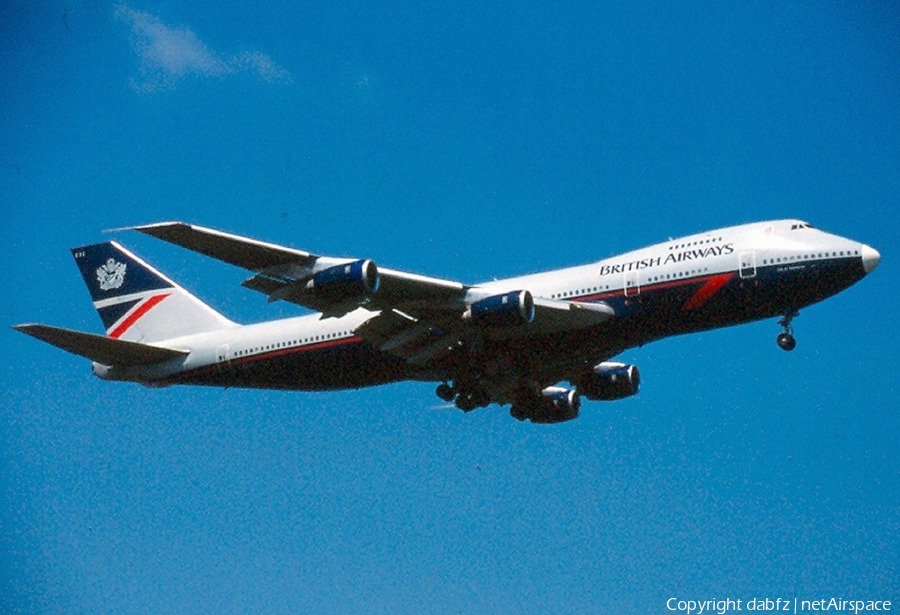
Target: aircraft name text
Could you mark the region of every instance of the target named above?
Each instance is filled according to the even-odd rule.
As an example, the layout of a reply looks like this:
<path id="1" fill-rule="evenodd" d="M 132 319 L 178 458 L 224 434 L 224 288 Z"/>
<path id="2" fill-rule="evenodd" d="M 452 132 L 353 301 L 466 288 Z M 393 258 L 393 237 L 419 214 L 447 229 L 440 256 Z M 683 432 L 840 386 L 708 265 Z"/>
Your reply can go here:
<path id="1" fill-rule="evenodd" d="M 599 272 L 600 277 L 615 274 L 620 274 L 632 271 L 637 271 L 653 267 L 692 260 L 698 260 L 732 254 L 734 250 L 734 245 L 730 243 L 719 246 L 712 246 L 670 253 L 664 258 L 660 256 L 641 259 L 624 263 L 602 265 Z"/>

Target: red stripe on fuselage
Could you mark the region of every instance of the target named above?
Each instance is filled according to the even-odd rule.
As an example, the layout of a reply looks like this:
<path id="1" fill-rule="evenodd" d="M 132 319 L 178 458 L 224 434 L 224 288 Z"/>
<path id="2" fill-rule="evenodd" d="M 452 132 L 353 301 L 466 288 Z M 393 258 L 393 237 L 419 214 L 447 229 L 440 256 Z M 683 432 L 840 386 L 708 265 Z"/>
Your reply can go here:
<path id="1" fill-rule="evenodd" d="M 362 337 L 354 336 L 352 337 L 321 341 L 303 345 L 290 346 L 261 352 L 256 354 L 236 357 L 232 357 L 228 362 L 237 365 L 242 365 L 293 354 L 298 354 L 362 341 Z"/>
<path id="2" fill-rule="evenodd" d="M 682 310 L 694 310 L 701 307 L 717 292 L 735 276 L 734 272 L 711 277 L 683 306 Z"/>
<path id="3" fill-rule="evenodd" d="M 648 282 L 640 286 L 640 289 L 634 289 L 634 294 L 629 295 L 625 298 L 636 298 L 642 295 L 653 291 L 666 290 L 678 287 L 704 283 L 705 286 L 718 279 L 724 279 L 724 282 L 716 287 L 716 291 L 725 283 L 736 275 L 735 271 L 727 273 L 708 276 L 688 277 L 669 280 L 662 282 Z M 625 292 L 624 289 L 620 288 L 615 290 L 599 293 L 595 293 L 582 296 L 572 297 L 566 299 L 570 301 L 581 302 L 600 301 L 607 299 L 624 296 Z"/>
<path id="4" fill-rule="evenodd" d="M 108 336 L 112 338 L 118 338 L 122 335 L 143 316 L 159 303 L 171 295 L 171 292 L 166 294 L 156 295 L 149 298 L 141 304 L 113 330 L 109 332 Z"/>
<path id="5" fill-rule="evenodd" d="M 256 354 L 234 357 L 230 359 L 200 366 L 183 372 L 176 373 L 164 380 L 170 383 L 180 382 L 204 377 L 209 374 L 221 369 L 230 369 L 235 366 L 246 367 L 258 363 L 262 364 L 269 360 L 290 355 L 301 355 L 309 352 L 364 342 L 361 337 L 353 336 L 353 337 L 322 341 L 301 345 L 265 351 Z"/>

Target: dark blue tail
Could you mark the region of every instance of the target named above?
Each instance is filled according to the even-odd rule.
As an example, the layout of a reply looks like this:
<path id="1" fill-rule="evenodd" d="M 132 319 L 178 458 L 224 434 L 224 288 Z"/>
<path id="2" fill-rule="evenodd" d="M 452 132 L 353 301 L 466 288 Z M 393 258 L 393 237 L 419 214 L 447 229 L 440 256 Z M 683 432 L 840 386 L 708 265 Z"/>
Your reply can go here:
<path id="1" fill-rule="evenodd" d="M 109 337 L 140 342 L 156 342 L 186 335 L 234 326 L 234 324 L 148 264 L 115 242 L 106 242 L 72 249 L 73 255 Z"/>

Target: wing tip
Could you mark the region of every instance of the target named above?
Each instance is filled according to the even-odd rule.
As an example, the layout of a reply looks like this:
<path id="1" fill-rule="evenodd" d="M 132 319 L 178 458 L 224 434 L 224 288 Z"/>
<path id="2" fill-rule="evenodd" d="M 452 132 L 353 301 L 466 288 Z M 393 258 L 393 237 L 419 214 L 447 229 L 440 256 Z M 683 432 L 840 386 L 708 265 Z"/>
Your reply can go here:
<path id="1" fill-rule="evenodd" d="M 171 220 L 169 221 L 164 221 L 119 228 L 112 230 L 127 231 L 135 231 L 150 235 L 153 235 L 155 230 L 162 229 L 168 229 L 180 227 L 190 227 L 190 225 L 178 220 Z"/>

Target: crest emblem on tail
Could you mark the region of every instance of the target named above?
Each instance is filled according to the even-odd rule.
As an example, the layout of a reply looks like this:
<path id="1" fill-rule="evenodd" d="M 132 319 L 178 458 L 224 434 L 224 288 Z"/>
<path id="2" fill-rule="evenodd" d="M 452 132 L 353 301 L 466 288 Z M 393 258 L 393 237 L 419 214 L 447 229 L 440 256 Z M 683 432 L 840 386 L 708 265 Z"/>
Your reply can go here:
<path id="1" fill-rule="evenodd" d="M 123 285 L 127 266 L 125 263 L 116 262 L 113 258 L 109 258 L 106 263 L 102 265 L 96 270 L 96 274 L 99 284 L 100 289 L 105 291 L 119 288 Z"/>

